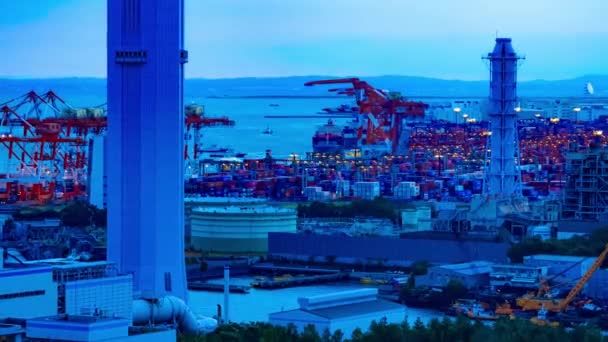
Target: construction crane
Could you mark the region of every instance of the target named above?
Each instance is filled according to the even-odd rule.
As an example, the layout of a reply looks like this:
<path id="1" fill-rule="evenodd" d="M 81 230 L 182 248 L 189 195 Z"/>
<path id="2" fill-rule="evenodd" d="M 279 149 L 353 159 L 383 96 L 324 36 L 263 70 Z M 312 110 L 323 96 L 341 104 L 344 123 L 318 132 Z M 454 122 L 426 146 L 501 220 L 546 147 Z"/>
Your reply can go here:
<path id="1" fill-rule="evenodd" d="M 428 104 L 417 102 L 409 101 L 399 96 L 375 88 L 366 82 L 356 78 L 344 78 L 342 79 L 318 80 L 305 83 L 305 86 L 325 85 L 334 84 L 351 84 L 351 87 L 345 88 L 333 88 L 328 91 L 350 96 L 354 96 L 359 110 L 359 115 L 357 119 L 359 124 L 358 131 L 358 138 L 361 145 L 372 145 L 384 142 L 390 144 L 392 154 L 402 154 L 404 146 L 400 144 L 402 132 L 403 119 L 408 118 L 420 118 L 424 117 Z M 366 132 L 366 138 L 362 140 L 364 129 Z"/>
<path id="2" fill-rule="evenodd" d="M 235 122 L 227 117 L 208 117 L 204 116 L 204 108 L 202 105 L 190 104 L 185 107 L 185 120 L 186 136 L 185 138 L 186 142 L 184 146 L 184 159 L 188 160 L 192 159 L 194 161 L 198 160 L 201 148 L 202 148 L 202 130 L 204 127 L 221 126 L 234 126 Z"/>
<path id="3" fill-rule="evenodd" d="M 608 253 L 608 243 L 604 249 L 584 275 L 581 278 L 564 299 L 556 299 L 544 297 L 540 297 L 530 294 L 517 298 L 516 303 L 522 310 L 527 311 L 532 310 L 537 311 L 543 309 L 552 312 L 561 312 L 566 309 L 573 299 L 577 296 L 594 273 L 603 263 Z"/>

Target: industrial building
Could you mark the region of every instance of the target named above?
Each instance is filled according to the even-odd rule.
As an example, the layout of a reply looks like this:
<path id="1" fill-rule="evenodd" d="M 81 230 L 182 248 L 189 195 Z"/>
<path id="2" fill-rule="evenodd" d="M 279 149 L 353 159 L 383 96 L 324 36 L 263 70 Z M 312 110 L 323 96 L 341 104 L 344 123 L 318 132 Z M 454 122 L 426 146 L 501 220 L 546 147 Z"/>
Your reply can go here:
<path id="1" fill-rule="evenodd" d="M 504 288 L 521 288 L 537 290 L 539 287 L 541 280 L 547 277 L 548 273 L 548 266 L 528 266 L 516 264 L 495 264 L 491 266 L 490 281 L 490 286 L 493 291 Z"/>
<path id="2" fill-rule="evenodd" d="M 403 209 L 401 212 L 401 221 L 403 232 L 414 231 L 429 231 L 433 230 L 432 210 L 430 206 L 426 205 L 422 206 L 418 206 L 414 208 Z"/>
<path id="3" fill-rule="evenodd" d="M 297 215 L 296 210 L 265 205 L 234 205 L 226 207 L 209 207 L 195 208 L 191 210 L 191 228 L 192 232 L 191 241 L 192 246 L 198 249 L 208 251 L 232 253 L 266 253 L 268 249 L 268 233 L 296 233 Z"/>
<path id="4" fill-rule="evenodd" d="M 0 318 L 10 318 L 28 319 L 38 317 L 48 316 L 57 314 L 57 286 L 53 281 L 52 267 L 36 266 L 12 269 L 1 267 L 0 272 Z"/>
<path id="5" fill-rule="evenodd" d="M 606 227 L 606 224 L 602 222 L 585 221 L 575 220 L 560 220 L 557 227 L 556 238 L 559 239 L 567 239 L 571 238 L 575 236 L 588 236 L 596 230 L 601 229 Z"/>
<path id="6" fill-rule="evenodd" d="M 567 218 L 572 218 L 578 220 L 592 220 L 596 221 L 606 214 L 606 208 L 608 205 L 608 153 L 605 149 L 601 149 L 596 147 L 582 152 L 571 152 L 566 154 L 566 166 L 565 171 L 568 176 L 564 193 L 563 217 Z"/>
<path id="7" fill-rule="evenodd" d="M 417 276 L 415 282 L 416 286 L 444 287 L 452 280 L 460 281 L 463 285 L 469 289 L 474 289 L 486 286 L 489 284 L 490 274 L 492 270 L 493 263 L 484 261 L 473 261 L 465 263 L 444 265 L 430 267 L 426 275 Z"/>
<path id="8" fill-rule="evenodd" d="M 269 233 L 268 254 L 270 258 L 307 261 L 311 258 L 318 258 L 335 257 L 336 263 L 355 264 L 378 264 L 408 267 L 416 261 L 424 260 L 432 264 L 452 264 L 456 262 L 469 262 L 480 260 L 498 263 L 508 263 L 507 253 L 509 245 L 505 243 L 490 241 L 449 239 L 420 238 L 360 237 L 355 237 L 331 235 L 281 233 Z"/>
<path id="9" fill-rule="evenodd" d="M 533 267 L 546 266 L 548 269 L 547 275 L 551 276 L 558 275 L 555 280 L 569 281 L 573 282 L 581 278 L 587 271 L 595 261 L 595 257 L 576 256 L 554 255 L 548 255 L 541 254 L 535 255 L 525 256 L 523 264 L 527 266 L 535 266 Z"/>
<path id="10" fill-rule="evenodd" d="M 299 309 L 279 312 L 269 314 L 269 323 L 274 325 L 285 326 L 293 323 L 301 333 L 307 325 L 313 324 L 320 334 L 327 330 L 332 334 L 338 329 L 346 336 L 351 336 L 353 331 L 358 328 L 365 332 L 373 321 L 378 321 L 385 319 L 387 323 L 401 324 L 406 318 L 406 309 L 403 305 L 377 299 L 378 289 L 360 289 L 349 291 L 339 292 L 309 297 L 298 297 Z"/>
<path id="11" fill-rule="evenodd" d="M 608 269 L 598 269 L 589 280 L 583 292 L 584 294 L 593 298 L 604 300 L 608 300 Z"/>
<path id="12" fill-rule="evenodd" d="M 139 317 L 133 317 L 132 275 L 116 275 L 116 268 L 111 262 L 81 262 L 64 259 L 51 259 L 38 261 L 18 262 L 11 260 L 0 260 L 0 327 L 0 337 L 14 338 L 17 342 L 24 338 L 44 340 L 66 341 L 166 341 L 176 335 L 174 330 L 160 329 L 144 336 L 128 329 L 134 320 L 141 322 L 143 312 L 138 312 Z M 15 322 L 25 322 L 20 325 Z"/>

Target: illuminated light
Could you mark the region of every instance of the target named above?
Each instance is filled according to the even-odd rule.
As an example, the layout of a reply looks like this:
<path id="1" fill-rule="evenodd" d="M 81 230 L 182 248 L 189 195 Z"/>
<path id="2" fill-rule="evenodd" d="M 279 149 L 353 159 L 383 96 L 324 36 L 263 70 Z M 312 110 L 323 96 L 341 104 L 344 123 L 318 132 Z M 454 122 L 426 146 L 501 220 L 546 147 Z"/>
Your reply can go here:
<path id="1" fill-rule="evenodd" d="M 593 133 L 594 136 L 599 136 L 603 135 L 603 131 L 601 130 L 594 130 Z"/>
<path id="2" fill-rule="evenodd" d="M 576 112 L 580 112 L 581 110 L 581 108 L 580 107 L 577 107 L 573 108 L 573 111 Z"/>
<path id="3" fill-rule="evenodd" d="M 517 107 L 516 107 L 513 109 L 517 112 L 521 112 L 522 110 L 523 109 L 519 106 Z"/>
<path id="4" fill-rule="evenodd" d="M 456 107 L 452 110 L 456 113 L 459 113 L 461 110 L 461 108 L 457 107 Z"/>

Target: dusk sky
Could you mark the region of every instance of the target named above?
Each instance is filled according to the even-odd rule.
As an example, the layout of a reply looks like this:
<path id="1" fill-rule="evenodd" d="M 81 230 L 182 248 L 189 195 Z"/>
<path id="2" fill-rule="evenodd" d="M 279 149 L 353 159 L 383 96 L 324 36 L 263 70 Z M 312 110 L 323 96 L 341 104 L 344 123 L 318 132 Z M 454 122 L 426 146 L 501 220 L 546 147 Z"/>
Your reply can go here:
<path id="1" fill-rule="evenodd" d="M 499 1 L 477 0 L 227 0 L 186 0 L 186 47 L 190 53 L 190 60 L 186 67 L 186 77 L 286 76 L 291 75 L 407 75 L 459 79 L 487 79 L 487 68 L 480 57 L 492 49 L 497 30 L 500 36 L 512 37 L 515 49 L 527 58 L 520 71 L 520 79 L 565 79 L 590 74 L 608 74 L 608 28 L 606 24 L 607 0 L 521 0 Z M 43 77 L 86 76 L 105 77 L 106 17 L 106 0 L 0 0 L 0 7 L 0 77 Z"/>

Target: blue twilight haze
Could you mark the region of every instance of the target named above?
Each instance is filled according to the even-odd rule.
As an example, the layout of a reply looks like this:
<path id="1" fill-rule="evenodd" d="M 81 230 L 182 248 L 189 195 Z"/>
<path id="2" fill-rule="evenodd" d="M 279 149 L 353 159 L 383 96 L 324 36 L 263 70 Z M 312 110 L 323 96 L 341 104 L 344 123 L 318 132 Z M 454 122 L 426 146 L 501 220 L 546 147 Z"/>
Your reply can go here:
<path id="1" fill-rule="evenodd" d="M 487 43 L 497 34 L 513 38 L 514 47 L 528 58 L 519 79 L 563 79 L 589 74 L 608 74 L 608 63 L 604 63 L 608 44 L 608 28 L 605 24 L 608 2 L 604 0 L 536 0 L 532 1 L 434 0 L 424 1 L 402 0 L 255 0 L 186 0 L 186 45 L 191 57 L 186 72 L 187 77 L 279 76 L 320 74 L 331 75 L 371 75 L 396 74 L 465 79 L 485 79 L 487 72 L 479 58 L 487 49 Z M 106 0 L 7 0 L 0 2 L 0 45 L 3 49 L 0 66 L 0 77 L 23 77 L 106 76 Z"/>

